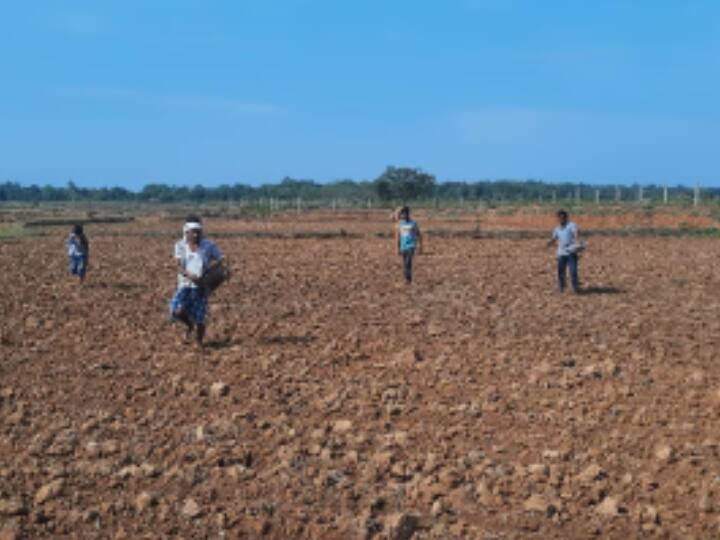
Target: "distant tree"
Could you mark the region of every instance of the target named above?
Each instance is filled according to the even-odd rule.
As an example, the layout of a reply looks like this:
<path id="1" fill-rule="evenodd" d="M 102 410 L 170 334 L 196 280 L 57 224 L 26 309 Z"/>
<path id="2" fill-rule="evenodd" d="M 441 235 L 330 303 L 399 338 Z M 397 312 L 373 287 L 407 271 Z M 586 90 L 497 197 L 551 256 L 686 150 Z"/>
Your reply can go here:
<path id="1" fill-rule="evenodd" d="M 345 179 L 326 184 L 319 184 L 312 180 L 284 178 L 281 182 L 254 187 L 238 183 L 216 187 L 194 186 L 172 186 L 156 183 L 148 184 L 138 193 L 120 187 L 80 188 L 71 181 L 64 187 L 31 185 L 23 186 L 16 182 L 7 181 L 0 184 L 0 201 L 38 202 L 43 201 L 110 201 L 201 202 L 270 198 L 290 200 L 300 197 L 307 201 L 331 201 L 364 203 L 369 199 L 378 198 L 384 201 L 409 201 L 437 196 L 446 199 L 478 199 L 515 201 L 519 200 L 536 201 L 540 199 L 551 200 L 554 193 L 559 201 L 567 197 L 573 197 L 577 189 L 586 199 L 599 189 L 601 199 L 607 201 L 615 200 L 616 185 L 590 185 L 578 183 L 550 183 L 534 180 L 459 181 L 436 183 L 435 177 L 419 169 L 389 167 L 374 181 L 356 181 Z M 693 188 L 685 186 L 672 186 L 668 188 L 668 195 L 675 199 L 692 200 Z M 643 185 L 643 198 L 647 200 L 661 200 L 664 186 L 654 185 Z M 624 200 L 636 200 L 639 186 L 627 186 L 619 192 Z M 720 188 L 707 188 L 703 191 L 710 197 L 720 196 Z"/>
<path id="2" fill-rule="evenodd" d="M 135 194 L 124 188 L 118 187 L 113 187 L 108 190 L 107 195 L 107 200 L 131 200 Z"/>
<path id="3" fill-rule="evenodd" d="M 172 187 L 161 184 L 146 184 L 143 188 L 139 195 L 140 200 L 160 202 L 171 202 L 174 200 Z"/>
<path id="4" fill-rule="evenodd" d="M 434 195 L 436 178 L 434 176 L 416 168 L 400 168 L 388 166 L 384 172 L 375 180 L 375 188 L 377 196 L 383 201 L 394 200 L 408 201 L 423 198 L 428 198 Z"/>
<path id="5" fill-rule="evenodd" d="M 237 183 L 232 186 L 231 191 L 231 198 L 234 200 L 239 200 L 245 198 L 249 198 L 255 195 L 255 189 L 249 186 Z"/>
<path id="6" fill-rule="evenodd" d="M 436 195 L 441 198 L 453 199 L 470 198 L 474 196 L 472 186 L 466 182 L 445 182 L 437 186 Z"/>
<path id="7" fill-rule="evenodd" d="M 83 195 L 83 191 L 74 183 L 72 179 L 70 179 L 67 184 L 66 190 L 68 194 L 68 198 L 73 201 L 80 200 Z"/>
<path id="8" fill-rule="evenodd" d="M 202 202 L 206 199 L 207 191 L 205 187 L 199 184 L 193 187 L 190 191 L 190 197 L 193 202 Z"/>

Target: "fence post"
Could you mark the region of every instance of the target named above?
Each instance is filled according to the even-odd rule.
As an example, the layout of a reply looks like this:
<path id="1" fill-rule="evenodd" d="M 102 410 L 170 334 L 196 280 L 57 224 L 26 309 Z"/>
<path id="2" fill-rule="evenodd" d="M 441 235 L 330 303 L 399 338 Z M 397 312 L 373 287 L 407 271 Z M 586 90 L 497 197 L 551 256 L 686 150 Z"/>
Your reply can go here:
<path id="1" fill-rule="evenodd" d="M 302 209 L 302 201 L 301 197 L 298 196 L 296 200 L 296 205 L 297 213 L 300 214 Z"/>
<path id="2" fill-rule="evenodd" d="M 616 185 L 615 188 L 615 200 L 616 202 L 620 202 L 621 198 L 621 193 L 620 186 Z"/>
<path id="3" fill-rule="evenodd" d="M 639 186 L 638 187 L 638 200 L 641 204 L 643 201 L 643 186 L 641 185 Z"/>
<path id="4" fill-rule="evenodd" d="M 666 183 L 663 187 L 663 200 L 664 204 L 668 204 L 668 188 Z"/>
<path id="5" fill-rule="evenodd" d="M 600 203 L 600 191 L 601 190 L 597 189 L 595 191 L 595 203 L 598 204 Z"/>
<path id="6" fill-rule="evenodd" d="M 693 205 L 696 209 L 699 205 L 700 197 L 700 189 L 699 184 L 700 183 L 696 182 L 694 190 L 694 200 Z"/>
<path id="7" fill-rule="evenodd" d="M 552 200 L 553 204 L 555 204 L 557 200 L 557 194 L 555 190 L 553 190 L 552 193 Z"/>

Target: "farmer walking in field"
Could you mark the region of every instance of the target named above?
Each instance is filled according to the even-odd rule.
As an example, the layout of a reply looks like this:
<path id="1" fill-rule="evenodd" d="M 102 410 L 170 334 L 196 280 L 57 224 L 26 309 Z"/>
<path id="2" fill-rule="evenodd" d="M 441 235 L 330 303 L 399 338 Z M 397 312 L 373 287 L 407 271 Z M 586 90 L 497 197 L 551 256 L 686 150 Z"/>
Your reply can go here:
<path id="1" fill-rule="evenodd" d="M 196 340 L 198 345 L 202 346 L 205 333 L 209 293 L 213 285 L 208 285 L 207 277 L 212 277 L 214 270 L 222 270 L 224 266 L 224 255 L 213 242 L 203 237 L 203 228 L 199 216 L 191 215 L 187 219 L 183 227 L 183 239 L 175 244 L 175 257 L 178 267 L 178 285 L 177 290 L 170 303 L 170 315 L 172 319 L 180 321 L 186 325 L 186 339 L 191 339 L 194 328 L 196 331 Z"/>
<path id="2" fill-rule="evenodd" d="M 416 248 L 419 254 L 422 250 L 422 237 L 417 223 L 413 220 L 411 220 L 409 207 L 403 206 L 398 213 L 398 222 L 395 233 L 395 243 L 399 254 L 402 256 L 405 281 L 408 285 L 412 283 L 412 263 Z"/>
<path id="3" fill-rule="evenodd" d="M 81 283 L 83 283 L 88 266 L 89 254 L 89 243 L 81 224 L 74 225 L 70 234 L 66 241 L 66 245 L 68 252 L 70 273 L 79 277 Z"/>
<path id="4" fill-rule="evenodd" d="M 579 293 L 578 260 L 578 253 L 584 249 L 584 243 L 579 242 L 577 225 L 569 220 L 569 214 L 564 210 L 559 210 L 557 214 L 559 225 L 554 229 L 552 237 L 548 244 L 548 248 L 557 242 L 557 267 L 560 293 L 564 292 L 566 285 L 566 272 L 569 267 L 572 288 L 574 293 Z"/>

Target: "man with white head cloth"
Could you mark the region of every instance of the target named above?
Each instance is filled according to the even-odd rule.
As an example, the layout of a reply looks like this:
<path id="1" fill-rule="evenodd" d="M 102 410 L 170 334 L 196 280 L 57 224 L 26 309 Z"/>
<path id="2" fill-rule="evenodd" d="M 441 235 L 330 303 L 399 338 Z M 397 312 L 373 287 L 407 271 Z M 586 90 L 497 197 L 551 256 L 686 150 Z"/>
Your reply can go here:
<path id="1" fill-rule="evenodd" d="M 186 338 L 190 339 L 195 328 L 197 344 L 202 346 L 205 331 L 209 291 L 201 285 L 201 277 L 211 269 L 224 263 L 224 256 L 214 243 L 203 237 L 203 230 L 201 220 L 198 216 L 192 215 L 187 218 L 183 228 L 183 234 L 184 238 L 175 244 L 175 256 L 178 266 L 178 285 L 177 290 L 170 303 L 170 315 L 173 320 L 179 320 L 187 326 Z"/>

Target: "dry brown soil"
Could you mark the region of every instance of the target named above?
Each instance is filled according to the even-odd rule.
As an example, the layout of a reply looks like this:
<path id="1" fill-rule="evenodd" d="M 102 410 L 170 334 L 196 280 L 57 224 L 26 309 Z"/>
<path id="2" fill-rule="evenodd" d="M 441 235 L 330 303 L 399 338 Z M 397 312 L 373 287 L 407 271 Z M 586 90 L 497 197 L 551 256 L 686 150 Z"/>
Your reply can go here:
<path id="1" fill-rule="evenodd" d="M 416 259 L 416 283 L 406 288 L 390 241 L 368 233 L 360 238 L 296 239 L 225 237 L 218 242 L 235 268 L 234 278 L 212 297 L 207 347 L 201 351 L 182 343 L 180 328 L 166 321 L 166 307 L 175 283 L 171 236 L 139 236 L 146 225 L 136 223 L 111 235 L 88 228 L 93 254 L 87 283 L 80 288 L 67 274 L 60 230 L 47 237 L 0 243 L 3 283 L 0 310 L 0 538 L 438 538 L 714 538 L 720 536 L 720 317 L 719 241 L 711 238 L 593 238 L 580 266 L 586 294 L 575 296 L 555 293 L 553 253 L 537 240 L 429 239 L 427 252 Z M 350 231 L 385 230 L 388 224 L 335 222 Z M 217 230 L 233 230 L 230 222 L 217 224 Z"/>

